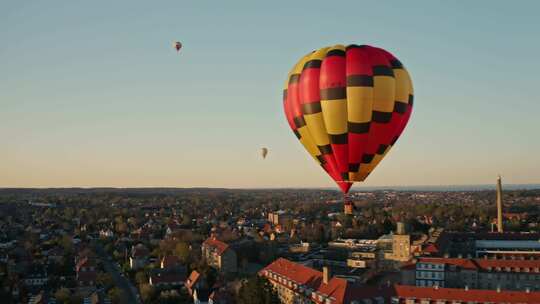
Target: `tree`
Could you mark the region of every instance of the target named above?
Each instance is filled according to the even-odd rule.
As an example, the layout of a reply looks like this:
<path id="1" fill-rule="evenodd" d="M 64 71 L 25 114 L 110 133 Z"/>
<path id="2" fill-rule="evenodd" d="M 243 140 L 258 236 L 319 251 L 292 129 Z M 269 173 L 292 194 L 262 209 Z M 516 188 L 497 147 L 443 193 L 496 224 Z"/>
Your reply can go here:
<path id="1" fill-rule="evenodd" d="M 148 280 L 146 273 L 143 271 L 138 271 L 135 276 L 135 281 L 136 279 L 137 284 L 143 284 L 149 281 Z"/>
<path id="2" fill-rule="evenodd" d="M 113 285 L 113 279 L 111 275 L 107 273 L 99 272 L 101 273 L 98 273 L 96 280 L 98 284 L 102 285 L 100 286 L 105 286 L 105 287 Z"/>
<path id="3" fill-rule="evenodd" d="M 116 232 L 121 233 L 119 234 L 126 233 L 128 231 L 128 227 L 126 223 L 125 222 L 121 222 L 116 225 Z"/>
<path id="4" fill-rule="evenodd" d="M 64 250 L 64 252 L 71 252 L 73 247 L 73 243 L 72 238 L 68 235 L 64 235 L 60 241 L 60 243 Z"/>
<path id="5" fill-rule="evenodd" d="M 139 289 L 141 296 L 142 300 L 146 303 L 151 301 L 155 296 L 155 290 L 151 285 L 147 284 L 141 284 L 139 285 Z"/>
<path id="6" fill-rule="evenodd" d="M 79 294 L 74 294 L 70 297 L 69 302 L 71 304 L 75 304 L 82 303 L 83 299 L 83 297 Z"/>
<path id="7" fill-rule="evenodd" d="M 71 297 L 71 293 L 69 289 L 64 287 L 62 287 L 56 291 L 54 295 L 58 303 L 69 303 L 70 297 Z"/>
<path id="8" fill-rule="evenodd" d="M 121 303 L 125 296 L 124 293 L 124 291 L 117 287 L 114 287 L 108 291 L 108 295 L 112 302 L 113 303 Z"/>
<path id="9" fill-rule="evenodd" d="M 190 253 L 189 247 L 186 243 L 182 242 L 179 242 L 175 247 L 175 255 L 178 256 L 178 257 L 182 263 L 187 263 L 189 259 Z"/>
<path id="10" fill-rule="evenodd" d="M 280 301 L 276 292 L 273 288 L 271 284 L 264 278 L 256 276 L 249 279 L 243 284 L 238 293 L 237 300 L 237 304 L 279 304 Z"/>

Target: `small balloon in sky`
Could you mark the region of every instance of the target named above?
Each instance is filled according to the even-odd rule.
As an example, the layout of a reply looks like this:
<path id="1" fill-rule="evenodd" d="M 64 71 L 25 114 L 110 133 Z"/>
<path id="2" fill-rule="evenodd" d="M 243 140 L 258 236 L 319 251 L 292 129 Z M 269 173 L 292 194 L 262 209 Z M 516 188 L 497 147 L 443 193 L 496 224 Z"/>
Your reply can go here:
<path id="1" fill-rule="evenodd" d="M 182 43 L 178 41 L 174 43 L 174 46 L 177 52 L 178 53 L 182 47 Z"/>
<path id="2" fill-rule="evenodd" d="M 261 150 L 261 154 L 263 158 L 264 159 L 265 159 L 268 153 L 268 149 L 265 147 L 264 146 Z"/>

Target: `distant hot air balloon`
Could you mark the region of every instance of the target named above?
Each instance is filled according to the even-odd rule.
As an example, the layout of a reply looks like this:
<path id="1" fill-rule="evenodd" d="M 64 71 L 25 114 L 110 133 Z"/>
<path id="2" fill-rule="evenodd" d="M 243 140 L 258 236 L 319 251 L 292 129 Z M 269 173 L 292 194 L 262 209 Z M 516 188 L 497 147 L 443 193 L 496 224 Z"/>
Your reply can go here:
<path id="1" fill-rule="evenodd" d="M 348 192 L 353 182 L 363 182 L 384 157 L 395 143 L 403 131 L 411 115 L 413 103 L 413 87 L 409 74 L 400 61 L 388 52 L 382 49 L 366 45 L 336 45 L 314 51 L 305 56 L 293 67 L 288 76 L 283 95 L 284 108 L 288 123 L 296 136 L 310 154 L 334 180 L 344 194 Z"/>
<path id="2" fill-rule="evenodd" d="M 177 52 L 178 53 L 182 47 L 182 43 L 177 41 L 177 42 L 174 43 L 174 46 Z"/>
<path id="3" fill-rule="evenodd" d="M 261 154 L 263 158 L 264 159 L 265 159 L 268 153 L 268 149 L 264 147 L 261 149 Z"/>

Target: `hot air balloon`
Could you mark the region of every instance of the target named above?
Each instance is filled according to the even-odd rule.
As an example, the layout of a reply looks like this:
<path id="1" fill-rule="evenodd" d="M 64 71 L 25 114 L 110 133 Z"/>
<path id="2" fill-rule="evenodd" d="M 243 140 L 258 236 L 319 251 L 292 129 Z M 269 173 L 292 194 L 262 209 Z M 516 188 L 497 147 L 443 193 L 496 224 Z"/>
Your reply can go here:
<path id="1" fill-rule="evenodd" d="M 261 149 L 261 154 L 263 158 L 264 159 L 265 159 L 268 153 L 268 149 L 264 147 Z"/>
<path id="2" fill-rule="evenodd" d="M 182 43 L 177 41 L 177 42 L 174 43 L 174 46 L 177 52 L 178 53 L 182 47 Z"/>
<path id="3" fill-rule="evenodd" d="M 343 193 L 347 194 L 353 183 L 364 181 L 386 155 L 402 133 L 411 115 L 413 103 L 413 89 L 410 75 L 400 61 L 386 50 L 368 45 L 335 45 L 314 51 L 301 58 L 289 73 L 284 89 L 283 98 L 285 114 L 291 129 L 308 152 L 338 185 Z"/>

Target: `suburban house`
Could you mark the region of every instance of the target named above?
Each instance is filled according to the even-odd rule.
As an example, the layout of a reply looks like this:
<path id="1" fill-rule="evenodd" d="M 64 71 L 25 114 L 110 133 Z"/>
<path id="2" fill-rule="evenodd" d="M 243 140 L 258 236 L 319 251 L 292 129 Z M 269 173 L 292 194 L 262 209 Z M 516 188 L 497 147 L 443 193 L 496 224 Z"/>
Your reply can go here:
<path id="1" fill-rule="evenodd" d="M 132 250 L 130 258 L 130 265 L 131 269 L 136 270 L 142 268 L 147 264 L 149 252 L 147 248 L 142 244 L 138 244 L 132 248 Z"/>

